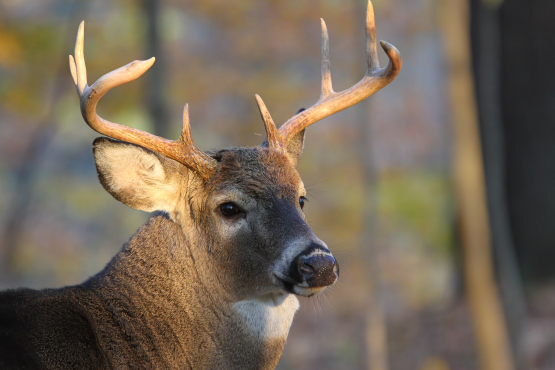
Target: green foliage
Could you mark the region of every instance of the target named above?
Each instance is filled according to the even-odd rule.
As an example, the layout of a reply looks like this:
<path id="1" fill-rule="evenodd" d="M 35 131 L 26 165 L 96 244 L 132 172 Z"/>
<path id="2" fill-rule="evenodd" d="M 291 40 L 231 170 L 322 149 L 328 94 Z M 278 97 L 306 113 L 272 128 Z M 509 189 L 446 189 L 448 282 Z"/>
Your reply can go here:
<path id="1" fill-rule="evenodd" d="M 381 218 L 385 219 L 390 228 L 407 230 L 420 236 L 426 244 L 432 247 L 435 252 L 445 255 L 451 252 L 453 237 L 452 232 L 453 218 L 451 181 L 447 174 L 429 171 L 414 171 L 408 172 L 393 171 L 382 174 L 378 186 L 378 212 Z"/>

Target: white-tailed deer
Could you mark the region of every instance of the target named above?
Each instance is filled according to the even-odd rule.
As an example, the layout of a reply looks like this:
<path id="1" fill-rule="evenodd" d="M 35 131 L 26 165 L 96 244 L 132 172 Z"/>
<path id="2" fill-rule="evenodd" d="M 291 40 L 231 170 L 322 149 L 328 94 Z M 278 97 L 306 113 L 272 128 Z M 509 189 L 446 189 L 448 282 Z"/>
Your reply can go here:
<path id="1" fill-rule="evenodd" d="M 322 20 L 322 78 L 321 97 L 315 105 L 298 113 L 277 129 L 262 100 L 255 96 L 269 137 L 260 147 L 223 149 L 204 153 L 194 145 L 191 136 L 187 104 L 183 114 L 183 130 L 180 140 L 172 141 L 108 121 L 96 115 L 96 106 L 101 97 L 112 88 L 137 78 L 153 64 L 154 60 L 136 61 L 105 75 L 88 87 L 83 51 L 84 24 L 79 25 L 74 58 L 70 56 L 70 69 L 78 92 L 83 118 L 91 128 L 107 137 L 98 138 L 92 143 L 98 174 L 103 187 L 118 200 L 135 209 L 158 213 L 134 235 L 103 271 L 80 285 L 58 289 L 35 290 L 23 289 L 6 291 L 0 294 L 0 368 L 57 369 L 178 369 L 274 369 L 278 362 L 298 303 L 296 295 L 311 296 L 334 284 L 339 275 L 338 264 L 325 244 L 315 236 L 305 221 L 303 210 L 305 190 L 295 167 L 302 152 L 305 128 L 317 121 L 360 102 L 391 82 L 401 70 L 402 61 L 399 52 L 388 43 L 380 42 L 390 60 L 386 68 L 380 69 L 378 64 L 372 4 L 368 3 L 366 23 L 368 71 L 359 83 L 341 93 L 332 90 L 327 29 Z"/>

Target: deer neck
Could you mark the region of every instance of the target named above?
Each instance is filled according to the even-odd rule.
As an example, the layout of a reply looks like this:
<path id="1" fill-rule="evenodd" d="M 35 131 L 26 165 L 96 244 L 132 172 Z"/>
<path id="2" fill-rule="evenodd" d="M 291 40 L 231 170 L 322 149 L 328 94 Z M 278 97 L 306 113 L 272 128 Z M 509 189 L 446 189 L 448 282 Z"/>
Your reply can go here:
<path id="1" fill-rule="evenodd" d="M 274 369 L 279 360 L 298 302 L 294 295 L 272 295 L 235 302 L 214 275 L 205 273 L 205 269 L 213 268 L 199 250 L 202 246 L 192 244 L 180 227 L 166 216 L 160 215 L 152 218 L 139 230 L 101 273 L 84 284 L 86 288 L 93 291 L 109 314 L 125 334 L 134 336 L 142 345 L 133 350 L 148 352 L 149 344 L 154 348 L 166 348 L 168 352 L 161 355 L 152 351 L 153 356 L 166 356 L 161 361 L 181 361 L 171 365 L 177 367 L 183 363 L 190 363 L 195 368 L 234 368 L 234 363 L 253 363 L 257 369 Z M 106 337 L 114 337 L 120 334 L 106 333 Z"/>
<path id="2" fill-rule="evenodd" d="M 164 302 L 176 307 L 197 305 L 201 307 L 211 306 L 226 307 L 232 304 L 231 299 L 219 282 L 211 279 L 206 272 L 211 267 L 207 258 L 203 257 L 199 247 L 191 243 L 178 225 L 166 216 L 161 214 L 151 218 L 147 224 L 140 228 L 137 232 L 99 275 L 95 279 L 111 288 L 116 287 L 121 288 L 118 293 L 123 291 L 128 293 L 130 298 L 139 305 L 147 306 L 154 303 L 158 308 Z M 100 284 L 95 284 L 100 290 L 104 287 Z"/>

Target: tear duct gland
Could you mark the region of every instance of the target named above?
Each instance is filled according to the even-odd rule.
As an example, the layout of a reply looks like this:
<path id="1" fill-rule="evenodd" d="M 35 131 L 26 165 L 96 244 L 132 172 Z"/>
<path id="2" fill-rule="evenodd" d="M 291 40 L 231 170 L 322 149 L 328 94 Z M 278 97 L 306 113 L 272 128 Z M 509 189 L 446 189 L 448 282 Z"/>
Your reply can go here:
<path id="1" fill-rule="evenodd" d="M 368 71 L 359 83 L 341 93 L 332 90 L 327 29 L 322 20 L 322 76 L 321 97 L 315 105 L 295 115 L 277 129 L 261 97 L 255 96 L 269 137 L 261 146 L 250 148 L 231 148 L 205 153 L 192 143 L 187 104 L 183 113 L 183 130 L 179 140 L 172 141 L 103 119 L 96 114 L 97 102 L 112 88 L 135 79 L 150 67 L 155 60 L 136 61 L 105 75 L 89 87 L 84 58 L 84 23 L 79 28 L 74 57 L 70 57 L 70 68 L 79 98 L 82 116 L 89 127 L 106 136 L 93 141 L 94 155 L 100 182 L 116 199 L 133 208 L 157 214 L 134 235 L 103 271 L 78 286 L 38 291 L 25 289 L 0 292 L 0 368 L 119 368 L 270 369 L 276 367 L 298 303 L 296 295 L 310 296 L 335 283 L 339 275 L 339 266 L 324 242 L 317 238 L 306 223 L 301 201 L 307 194 L 295 167 L 302 152 L 305 128 L 325 117 L 358 103 L 391 82 L 400 71 L 402 61 L 397 49 L 384 42 L 380 42 L 390 61 L 382 70 L 378 65 L 372 4 L 368 3 L 366 26 Z"/>

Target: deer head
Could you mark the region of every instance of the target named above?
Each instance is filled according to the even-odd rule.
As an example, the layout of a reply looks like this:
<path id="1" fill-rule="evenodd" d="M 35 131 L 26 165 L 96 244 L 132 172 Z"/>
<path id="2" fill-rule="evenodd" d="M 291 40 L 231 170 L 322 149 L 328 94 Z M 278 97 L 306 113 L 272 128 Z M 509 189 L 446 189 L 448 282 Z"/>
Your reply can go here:
<path id="1" fill-rule="evenodd" d="M 102 119 L 96 112 L 97 103 L 108 90 L 140 77 L 154 62 L 154 58 L 144 61 L 135 61 L 103 76 L 92 85 L 88 86 L 83 50 L 84 36 L 84 22 L 79 26 L 75 50 L 75 59 L 70 55 L 70 68 L 80 100 L 81 113 L 86 123 L 94 130 L 108 137 L 95 139 L 94 154 L 100 180 L 105 189 L 118 200 L 133 208 L 149 212 L 164 211 L 182 230 L 188 242 L 205 263 L 203 273 L 214 277 L 232 303 L 265 296 L 284 297 L 291 293 L 304 296 L 317 294 L 335 282 L 340 274 L 338 264 L 326 244 L 316 237 L 307 224 L 303 212 L 305 189 L 295 167 L 302 153 L 305 129 L 313 123 L 362 101 L 392 81 L 401 70 L 402 58 L 394 46 L 382 41 L 381 45 L 389 59 L 388 65 L 380 70 L 377 55 L 373 9 L 369 1 L 366 22 L 368 71 L 359 83 L 341 92 L 333 92 L 330 71 L 329 43 L 326 25 L 322 19 L 322 75 L 321 96 L 315 105 L 296 114 L 278 129 L 261 98 L 257 94 L 256 99 L 267 133 L 267 141 L 260 146 L 249 148 L 233 148 L 204 152 L 194 145 L 191 135 L 187 104 L 183 113 L 183 130 L 179 140 L 173 141 Z"/>

